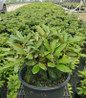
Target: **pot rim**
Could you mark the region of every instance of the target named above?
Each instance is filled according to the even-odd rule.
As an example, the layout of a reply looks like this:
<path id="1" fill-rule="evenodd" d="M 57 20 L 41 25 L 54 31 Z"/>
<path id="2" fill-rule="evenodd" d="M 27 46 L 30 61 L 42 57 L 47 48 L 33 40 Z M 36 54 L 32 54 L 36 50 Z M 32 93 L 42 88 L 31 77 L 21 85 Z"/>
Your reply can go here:
<path id="1" fill-rule="evenodd" d="M 50 87 L 39 87 L 31 85 L 24 81 L 21 76 L 22 71 L 27 67 L 22 68 L 19 72 L 19 79 L 23 85 L 31 89 L 41 91 L 49 91 L 59 89 L 62 87 L 63 87 L 69 82 L 71 74 L 70 76 L 70 73 L 66 73 L 69 75 L 67 75 L 67 79 L 62 83 L 58 85 Z"/>

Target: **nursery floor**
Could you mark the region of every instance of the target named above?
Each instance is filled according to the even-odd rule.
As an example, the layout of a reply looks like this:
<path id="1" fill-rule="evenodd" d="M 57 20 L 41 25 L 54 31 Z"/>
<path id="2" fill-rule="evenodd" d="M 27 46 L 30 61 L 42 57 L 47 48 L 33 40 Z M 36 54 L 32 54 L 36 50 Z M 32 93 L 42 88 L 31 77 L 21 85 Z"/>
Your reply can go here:
<path id="1" fill-rule="evenodd" d="M 86 22 L 86 12 L 81 12 L 83 13 L 78 13 L 80 20 L 81 18 L 83 22 Z"/>
<path id="2" fill-rule="evenodd" d="M 23 89 L 23 85 L 21 85 L 18 91 L 18 93 L 17 98 L 25 98 L 24 90 Z M 71 98 L 70 95 L 69 90 L 67 86 L 65 86 L 65 92 L 63 98 Z"/>
<path id="3" fill-rule="evenodd" d="M 72 14 L 70 13 L 77 15 L 79 19 L 80 19 L 84 22 L 86 22 L 86 12 L 85 11 L 83 12 L 73 12 L 67 11 L 65 12 Z"/>
<path id="4" fill-rule="evenodd" d="M 63 8 L 63 10 L 64 8 L 66 12 L 70 14 L 72 13 L 73 14 L 77 15 L 79 19 L 80 19 L 84 22 L 86 22 L 86 10 L 82 11 L 76 11 L 73 9 L 69 9 L 61 6 L 61 5 L 55 4 Z"/>
<path id="5" fill-rule="evenodd" d="M 86 11 L 78 12 L 79 11 L 75 12 L 70 10 L 66 10 L 67 13 L 72 14 L 70 13 L 77 15 L 79 19 L 80 19 L 84 22 L 86 22 Z"/>
<path id="6" fill-rule="evenodd" d="M 8 4 L 7 7 L 7 12 L 10 12 L 15 10 L 25 5 L 29 4 L 31 3 L 20 3 L 18 4 Z"/>

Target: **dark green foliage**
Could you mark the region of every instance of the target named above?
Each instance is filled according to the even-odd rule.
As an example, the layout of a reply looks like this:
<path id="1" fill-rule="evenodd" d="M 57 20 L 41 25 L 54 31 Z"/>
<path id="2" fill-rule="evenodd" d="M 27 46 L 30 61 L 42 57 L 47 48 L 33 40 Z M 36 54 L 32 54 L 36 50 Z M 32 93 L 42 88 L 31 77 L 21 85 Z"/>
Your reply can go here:
<path id="1" fill-rule="evenodd" d="M 61 74 L 61 72 L 54 68 L 49 68 L 48 71 L 49 75 L 49 79 L 52 81 L 53 80 L 57 80 L 57 76 L 59 80 L 61 77 L 62 72 Z"/>
<path id="2" fill-rule="evenodd" d="M 8 41 L 6 42 L 9 44 L 10 48 L 9 47 L 9 52 L 5 52 L 9 54 L 9 53 L 12 49 L 14 53 L 6 58 L 4 59 L 9 60 L 7 61 L 13 65 L 11 66 L 9 64 L 5 67 L 12 67 L 13 66 L 17 73 L 19 69 L 25 65 L 26 67 L 27 65 L 27 71 L 26 71 L 24 80 L 30 83 L 36 79 L 38 76 L 38 80 L 40 79 L 52 81 L 61 78 L 63 72 L 68 72 L 72 73 L 72 70 L 75 69 L 77 63 L 78 65 L 79 61 L 80 60 L 78 60 L 80 56 L 86 56 L 86 55 L 81 54 L 81 50 L 82 50 L 80 46 L 78 45 L 82 45 L 80 43 L 86 38 L 81 36 L 76 35 L 75 34 L 73 38 L 71 34 L 68 34 L 64 32 L 57 32 L 55 28 L 49 28 L 48 26 L 40 24 L 42 25 L 38 26 L 35 26 L 36 30 L 36 32 L 31 32 L 26 35 L 26 36 L 19 32 L 17 32 L 14 34 L 10 35 L 10 37 Z M 77 54 L 72 56 L 71 55 L 68 54 Z M 36 73 L 37 75 L 37 77 L 33 77 L 35 76 Z"/>
<path id="3" fill-rule="evenodd" d="M 47 80 L 48 78 L 47 72 L 43 70 L 40 70 L 40 73 L 42 80 Z"/>
<path id="4" fill-rule="evenodd" d="M 7 13 L 3 16 L 2 14 L 2 20 L 0 22 L 0 26 L 1 28 L 0 33 L 5 33 L 3 32 L 9 33 L 13 33 L 17 30 L 22 32 L 23 34 L 27 34 L 32 31 L 35 31 L 34 26 L 37 25 L 41 24 L 45 24 L 51 27 L 57 27 L 58 25 L 58 29 L 62 29 L 60 30 L 64 31 L 68 33 L 75 34 L 79 32 L 84 33 L 83 31 L 85 31 L 86 29 L 82 24 L 83 24 L 82 21 L 78 20 L 76 16 L 74 15 L 65 13 L 65 12 L 62 8 L 55 5 L 51 3 L 33 3 L 34 4 L 30 4 L 20 8 L 15 11 L 10 13 Z M 41 6 L 39 5 L 41 4 Z"/>

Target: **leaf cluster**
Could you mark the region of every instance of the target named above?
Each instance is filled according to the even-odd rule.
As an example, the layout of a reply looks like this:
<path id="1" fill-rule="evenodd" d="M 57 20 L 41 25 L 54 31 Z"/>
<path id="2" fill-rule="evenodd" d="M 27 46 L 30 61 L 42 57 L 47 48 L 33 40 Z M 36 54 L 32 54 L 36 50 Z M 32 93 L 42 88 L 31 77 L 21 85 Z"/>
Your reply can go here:
<path id="1" fill-rule="evenodd" d="M 10 48 L 9 53 L 13 52 L 13 54 L 5 59 L 9 61 L 13 65 L 7 64 L 9 65 L 5 67 L 10 67 L 14 66 L 15 71 L 19 72 L 18 71 L 20 67 L 20 65 L 25 66 L 23 65 L 27 66 L 27 71 L 26 73 L 28 78 L 27 79 L 26 78 L 27 82 L 32 81 L 32 77 L 36 74 L 40 73 L 42 78 L 46 80 L 47 80 L 47 78 L 53 79 L 57 79 L 58 74 L 54 70 L 60 71 L 63 72 L 71 72 L 72 74 L 72 70 L 75 69 L 77 63 L 78 65 L 80 56 L 83 56 L 83 54 L 81 54 L 81 50 L 82 50 L 79 44 L 84 38 L 85 37 L 75 35 L 73 38 L 71 34 L 68 34 L 64 32 L 58 32 L 57 29 L 53 28 L 54 27 L 50 28 L 48 26 L 40 24 L 42 25 L 38 26 L 35 26 L 36 30 L 36 32 L 32 32 L 27 35 L 22 35 L 22 33 L 18 32 L 17 32 L 14 34 L 10 35 L 10 37 L 8 41 L 6 42 L 9 44 Z M 51 73 L 53 74 L 50 74 L 50 77 L 48 77 L 50 72 Z M 45 72 L 45 77 L 44 75 Z"/>
<path id="2" fill-rule="evenodd" d="M 77 87 L 78 93 L 78 94 L 82 95 L 81 94 L 85 96 L 86 98 L 86 68 L 84 68 L 83 71 L 79 71 L 79 74 L 80 78 L 81 78 L 79 87 Z"/>
<path id="3" fill-rule="evenodd" d="M 65 11 L 60 7 L 51 3 L 47 3 L 43 2 L 44 3 L 33 3 L 20 8 L 15 11 L 14 11 L 10 13 L 6 13 L 6 14 L 1 16 L 0 27 L 0 33 L 1 33 L 5 32 L 10 34 L 15 32 L 17 30 L 23 33 L 23 34 L 27 34 L 32 31 L 35 31 L 34 27 L 35 25 L 39 25 L 40 23 L 43 24 L 47 25 L 51 27 L 57 27 L 58 25 L 58 30 L 64 31 L 73 35 L 78 33 L 80 34 L 84 34 L 86 36 L 85 32 L 86 30 L 82 21 L 77 19 L 78 18 L 74 15 L 65 13 Z"/>

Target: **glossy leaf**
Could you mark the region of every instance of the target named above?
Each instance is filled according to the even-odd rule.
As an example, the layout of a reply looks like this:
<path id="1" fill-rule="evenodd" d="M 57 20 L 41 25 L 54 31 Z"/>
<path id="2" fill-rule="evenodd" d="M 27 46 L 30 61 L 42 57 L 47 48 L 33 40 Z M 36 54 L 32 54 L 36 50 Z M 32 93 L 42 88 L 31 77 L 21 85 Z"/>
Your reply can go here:
<path id="1" fill-rule="evenodd" d="M 62 37 L 58 34 L 57 35 L 60 41 L 64 44 L 64 41 Z"/>
<path id="2" fill-rule="evenodd" d="M 52 54 L 54 52 L 56 47 L 57 41 L 58 40 L 54 40 L 50 43 Z"/>
<path id="3" fill-rule="evenodd" d="M 41 63 L 39 63 L 38 66 L 42 69 L 46 71 L 47 71 L 47 69 L 45 65 Z"/>
<path id="4" fill-rule="evenodd" d="M 53 55 L 49 54 L 45 57 L 47 58 L 51 61 L 53 61 L 54 57 Z"/>
<path id="5" fill-rule="evenodd" d="M 64 41 L 67 42 L 67 38 L 68 36 L 66 35 L 68 34 L 64 32 Z"/>
<path id="6" fill-rule="evenodd" d="M 49 43 L 50 42 L 46 39 L 44 39 L 44 44 L 48 51 L 51 51 Z"/>
<path id="7" fill-rule="evenodd" d="M 69 57 L 65 55 L 63 55 L 63 57 L 57 62 L 65 64 L 67 63 L 71 63 L 73 61 L 72 58 Z"/>
<path id="8" fill-rule="evenodd" d="M 56 68 L 61 71 L 64 72 L 71 72 L 70 68 L 62 64 L 58 64 L 57 66 L 56 64 Z"/>
<path id="9" fill-rule="evenodd" d="M 81 41 L 81 40 L 84 38 L 80 36 L 76 36 L 72 38 L 68 41 L 68 43 L 72 43 Z"/>
<path id="10" fill-rule="evenodd" d="M 38 67 L 37 65 L 33 67 L 32 70 L 33 75 L 34 74 L 38 73 L 40 68 L 39 69 L 39 65 Z"/>
<path id="11" fill-rule="evenodd" d="M 36 44 L 36 48 L 39 48 L 42 44 L 42 39 L 40 39 Z"/>
<path id="12" fill-rule="evenodd" d="M 33 66 L 38 62 L 35 60 L 28 60 L 26 63 L 27 66 Z"/>
<path id="13" fill-rule="evenodd" d="M 43 36 L 45 33 L 43 29 L 39 26 L 36 26 L 36 28 L 37 32 L 41 35 L 39 36 Z"/>
<path id="14" fill-rule="evenodd" d="M 33 55 L 31 54 L 29 55 L 27 55 L 26 58 L 31 59 L 33 59 Z"/>
<path id="15" fill-rule="evenodd" d="M 80 54 L 81 57 L 86 57 L 86 54 Z"/>
<path id="16" fill-rule="evenodd" d="M 46 35 L 47 33 L 46 38 L 49 33 L 50 33 L 49 28 L 48 26 L 42 24 L 41 26 L 45 32 Z"/>
<path id="17" fill-rule="evenodd" d="M 21 33 L 17 31 L 16 33 L 19 38 L 23 40 L 24 40 L 24 38 Z"/>
<path id="18" fill-rule="evenodd" d="M 14 50 L 16 50 L 18 54 L 25 54 L 24 48 L 23 50 L 20 46 L 19 46 L 15 44 L 11 45 L 13 46 Z"/>
<path id="19" fill-rule="evenodd" d="M 56 49 L 55 54 L 57 57 L 59 53 L 60 55 L 60 53 L 66 46 L 66 44 L 63 44 L 61 45 Z"/>
<path id="20" fill-rule="evenodd" d="M 55 67 L 56 65 L 54 63 L 48 62 L 48 67 Z"/>

